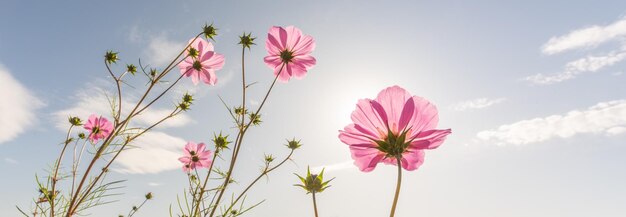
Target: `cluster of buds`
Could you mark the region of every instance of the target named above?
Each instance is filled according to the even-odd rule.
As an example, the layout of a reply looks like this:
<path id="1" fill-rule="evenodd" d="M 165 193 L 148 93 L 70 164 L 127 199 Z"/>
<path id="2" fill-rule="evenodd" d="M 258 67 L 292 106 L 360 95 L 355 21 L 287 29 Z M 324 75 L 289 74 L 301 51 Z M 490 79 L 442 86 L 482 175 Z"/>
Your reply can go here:
<path id="1" fill-rule="evenodd" d="M 178 106 L 181 110 L 185 111 L 188 110 L 193 102 L 193 96 L 187 93 L 185 93 L 182 99 L 182 101 Z"/>
<path id="2" fill-rule="evenodd" d="M 320 193 L 322 192 L 329 187 L 331 186 L 327 184 L 335 178 L 325 181 L 323 181 L 323 177 L 324 169 L 319 173 L 321 174 L 311 174 L 310 172 L 310 168 L 307 168 L 307 173 L 306 177 L 302 177 L 297 174 L 293 173 L 300 179 L 302 184 L 296 184 L 293 186 L 298 186 L 302 188 L 307 191 L 307 195 L 309 193 L 315 194 L 316 193 Z"/>

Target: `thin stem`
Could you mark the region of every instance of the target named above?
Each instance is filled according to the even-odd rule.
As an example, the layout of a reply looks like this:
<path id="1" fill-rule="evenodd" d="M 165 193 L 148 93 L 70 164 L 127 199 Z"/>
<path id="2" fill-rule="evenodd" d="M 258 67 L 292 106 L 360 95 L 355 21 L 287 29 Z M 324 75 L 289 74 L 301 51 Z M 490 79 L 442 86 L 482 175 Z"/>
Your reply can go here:
<path id="1" fill-rule="evenodd" d="M 251 183 L 247 186 L 243 192 L 239 194 L 237 198 L 235 199 L 224 213 L 228 213 L 233 207 L 245 194 L 250 188 L 264 176 L 268 174 L 272 171 L 279 167 L 283 164 L 288 160 L 289 160 L 292 155 L 294 151 L 294 149 L 291 149 L 291 151 L 287 157 L 274 167 L 268 169 L 267 166 L 260 175 Z"/>
<path id="2" fill-rule="evenodd" d="M 68 145 L 71 141 L 69 141 L 69 136 L 70 138 L 71 131 L 74 126 L 73 123 L 69 128 L 65 138 L 64 145 L 55 165 L 54 173 L 52 179 L 52 183 L 51 192 L 52 196 L 50 198 L 50 207 L 51 205 L 50 212 L 50 217 L 54 217 L 55 207 L 54 200 L 55 202 L 55 190 L 56 184 L 58 180 L 58 171 L 63 157 L 66 149 Z"/>
<path id="3" fill-rule="evenodd" d="M 316 202 L 315 192 L 312 192 L 312 197 L 314 209 L 315 217 L 318 217 L 318 214 Z"/>
<path id="4" fill-rule="evenodd" d="M 221 190 L 220 191 L 214 207 L 211 212 L 210 216 L 213 217 L 221 199 L 225 191 L 230 179 L 232 171 L 233 171 L 237 158 L 242 142 L 245 133 L 251 124 L 254 119 L 250 119 L 243 129 L 238 135 L 238 141 L 235 142 L 235 149 L 231 158 L 231 161 L 227 175 Z M 255 113 L 255 117 L 259 113 L 266 101 L 273 88 L 285 65 L 283 62 L 279 71 L 275 77 L 263 100 Z"/>
<path id="5" fill-rule="evenodd" d="M 401 165 L 401 156 L 397 156 L 399 157 L 396 157 L 398 169 L 397 185 L 393 202 L 391 210 L 390 217 L 394 217 L 397 203 L 399 196 L 401 185 L 402 174 Z"/>
<path id="6" fill-rule="evenodd" d="M 218 154 L 217 151 L 214 155 L 209 168 L 203 184 L 201 188 L 199 197 L 198 201 L 198 205 L 196 207 L 196 211 L 193 213 L 198 213 L 199 215 L 199 208 L 203 198 L 204 192 L 206 188 L 207 183 L 208 183 L 211 172 L 212 169 L 216 158 Z"/>

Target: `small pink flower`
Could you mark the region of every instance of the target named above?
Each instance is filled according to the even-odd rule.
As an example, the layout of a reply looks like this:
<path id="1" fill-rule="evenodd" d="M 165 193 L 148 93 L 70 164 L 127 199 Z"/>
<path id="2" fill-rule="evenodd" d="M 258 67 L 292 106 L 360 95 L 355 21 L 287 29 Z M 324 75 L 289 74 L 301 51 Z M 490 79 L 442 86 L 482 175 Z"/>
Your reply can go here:
<path id="1" fill-rule="evenodd" d="M 197 167 L 203 167 L 208 168 L 212 162 L 210 158 L 211 154 L 211 150 L 205 150 L 205 144 L 203 143 L 196 144 L 196 143 L 189 141 L 184 148 L 184 156 L 177 159 L 183 164 L 183 171 L 189 172 Z"/>
<path id="2" fill-rule="evenodd" d="M 401 166 L 405 169 L 410 171 L 415 170 L 424 162 L 424 149 L 435 149 L 443 143 L 447 135 L 451 133 L 451 129 L 440 130 L 435 128 L 438 122 L 438 112 L 435 106 L 425 99 L 417 96 L 411 96 L 409 92 L 398 86 L 392 86 L 381 91 L 375 100 L 363 99 L 358 101 L 356 108 L 352 113 L 351 118 L 354 123 L 347 126 L 339 133 L 339 139 L 349 147 L 356 166 L 362 171 L 367 172 L 372 171 L 379 162 L 397 165 L 397 158 L 401 157 Z"/>
<path id="3" fill-rule="evenodd" d="M 113 128 L 113 127 L 112 123 L 107 120 L 107 119 L 103 117 L 99 117 L 94 114 L 91 114 L 87 122 L 84 126 L 84 129 L 88 130 L 90 134 L 89 133 L 89 138 L 92 143 L 95 143 L 100 139 L 106 138 L 112 132 Z"/>
<path id="4" fill-rule="evenodd" d="M 284 27 L 286 28 L 274 26 L 270 28 L 266 45 L 269 55 L 264 58 L 264 62 L 271 68 L 274 69 L 274 75 L 276 75 L 280 72 L 278 80 L 282 82 L 288 82 L 293 75 L 296 78 L 301 79 L 305 76 L 308 70 L 316 64 L 316 59 L 309 54 L 315 49 L 315 41 L 311 36 L 302 34 L 301 30 L 292 26 Z"/>
<path id="5" fill-rule="evenodd" d="M 217 82 L 217 78 L 214 71 L 222 69 L 224 62 L 224 56 L 214 52 L 214 48 L 211 43 L 201 38 L 198 38 L 189 46 L 197 51 L 197 56 L 189 56 L 181 62 L 178 66 L 183 74 L 187 77 L 192 77 L 192 81 L 196 86 L 200 80 L 209 85 L 215 85 Z M 189 54 L 189 48 L 186 52 Z M 193 39 L 189 42 L 193 41 Z"/>

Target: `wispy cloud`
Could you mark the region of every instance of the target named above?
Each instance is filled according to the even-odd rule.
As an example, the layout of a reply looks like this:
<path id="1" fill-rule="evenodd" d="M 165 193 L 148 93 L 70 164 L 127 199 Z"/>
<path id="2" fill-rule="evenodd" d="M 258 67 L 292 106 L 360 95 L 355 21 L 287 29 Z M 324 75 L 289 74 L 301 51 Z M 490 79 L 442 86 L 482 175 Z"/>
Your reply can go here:
<path id="1" fill-rule="evenodd" d="M 346 160 L 348 161 L 339 162 L 339 163 L 324 165 L 310 168 L 313 173 L 319 173 L 323 168 L 326 174 L 326 172 L 339 171 L 349 169 L 355 169 L 358 167 L 354 166 L 354 161 L 352 160 Z"/>
<path id="2" fill-rule="evenodd" d="M 177 159 L 181 156 L 182 150 L 186 142 L 181 138 L 175 137 L 162 132 L 152 131 L 144 134 L 131 143 L 136 148 L 128 149 L 121 153 L 116 161 L 116 165 L 113 170 L 120 173 L 135 174 L 152 174 L 174 169 L 181 168 L 181 164 Z"/>
<path id="3" fill-rule="evenodd" d="M 12 140 L 25 131 L 28 127 L 33 126 L 36 121 L 35 115 L 35 111 L 43 105 L 43 103 L 31 93 L 31 92 L 12 76 L 8 69 L 0 64 L 0 129 L 0 144 Z"/>
<path id="4" fill-rule="evenodd" d="M 161 183 L 150 182 L 149 181 L 148 186 L 154 187 L 163 185 Z"/>
<path id="5" fill-rule="evenodd" d="M 64 130 L 68 127 L 67 118 L 70 116 L 76 116 L 84 120 L 90 115 L 93 114 L 101 115 L 110 118 L 111 116 L 111 105 L 109 99 L 113 94 L 108 92 L 100 86 L 105 86 L 107 83 L 99 82 L 104 84 L 96 84 L 97 82 L 88 85 L 76 93 L 75 99 L 77 99 L 71 107 L 58 111 L 53 113 L 54 120 L 57 124 L 57 128 Z M 153 105 L 151 108 L 146 110 L 133 119 L 133 125 L 146 126 L 154 123 L 171 113 L 172 108 L 158 108 Z M 183 126 L 191 122 L 191 118 L 186 114 L 182 113 L 160 124 L 157 128 L 178 127 Z M 122 114 L 128 114 L 135 105 L 134 101 L 131 101 L 127 98 L 134 98 L 131 96 L 124 96 L 122 104 Z"/>
<path id="6" fill-rule="evenodd" d="M 460 102 L 450 107 L 454 110 L 459 111 L 463 111 L 477 109 L 481 109 L 489 107 L 503 102 L 506 101 L 506 98 L 498 98 L 492 99 L 482 97 L 484 98 L 479 98 Z"/>
<path id="7" fill-rule="evenodd" d="M 626 59 L 626 43 L 624 39 L 626 36 L 626 16 L 611 24 L 604 26 L 595 26 L 587 27 L 575 30 L 565 35 L 552 37 L 549 41 L 542 46 L 542 53 L 551 55 L 571 50 L 587 48 L 594 48 L 601 44 L 613 41 L 619 41 L 620 47 L 601 55 L 596 55 L 588 54 L 584 57 L 569 62 L 565 64 L 564 69 L 560 72 L 552 74 L 546 74 L 540 73 L 526 77 L 525 80 L 537 84 L 553 84 L 572 79 L 583 73 L 590 72 L 595 72 L 606 67 L 611 66 Z"/>
<path id="8" fill-rule="evenodd" d="M 567 34 L 562 36 L 555 36 L 549 39 L 549 41 L 542 46 L 542 52 L 546 54 L 554 54 L 570 50 L 584 48 L 592 48 L 609 41 L 618 40 L 626 36 L 626 17 L 622 17 L 622 18 L 608 25 L 602 26 L 596 25 L 575 30 L 574 30 Z"/>
<path id="9" fill-rule="evenodd" d="M 117 159 L 114 171 L 127 174 L 137 173 L 141 174 L 148 173 L 156 173 L 176 168 L 179 166 L 177 159 L 185 143 L 183 139 L 153 130 L 139 137 L 130 144 L 137 148 L 124 151 Z M 58 111 L 54 113 L 54 118 L 58 128 L 62 130 L 67 129 L 68 125 L 67 120 L 68 115 L 77 116 L 84 120 L 91 114 L 99 114 L 109 118 L 111 117 L 111 107 L 108 98 L 114 95 L 108 93 L 98 84 L 91 84 L 77 93 L 75 98 L 77 99 L 71 107 Z M 172 108 L 160 108 L 153 106 L 132 120 L 131 126 L 145 127 L 154 123 L 171 113 Z M 182 113 L 164 122 L 156 128 L 157 130 L 170 127 L 180 127 L 191 123 L 191 118 L 187 115 Z M 129 99 L 123 99 L 123 114 L 128 114 L 134 105 Z M 134 98 L 131 96 L 126 96 L 126 98 Z"/>
<path id="10" fill-rule="evenodd" d="M 530 81 L 536 84 L 551 84 L 560 82 L 574 78 L 582 73 L 589 72 L 595 72 L 603 68 L 613 65 L 626 59 L 626 49 L 621 49 L 623 50 L 613 51 L 608 53 L 604 55 L 599 56 L 589 55 L 583 58 L 569 62 L 565 66 L 563 71 L 559 73 L 547 75 L 541 74 L 542 73 L 526 77 L 526 80 Z"/>
<path id="11" fill-rule="evenodd" d="M 4 157 L 4 161 L 9 164 L 13 164 L 15 165 L 19 163 L 18 161 L 12 158 L 7 158 L 9 157 L 5 158 Z"/>
<path id="12" fill-rule="evenodd" d="M 615 100 L 617 101 L 602 102 L 583 110 L 575 110 L 562 114 L 519 121 L 511 124 L 503 125 L 497 128 L 480 132 L 477 135 L 478 140 L 499 145 L 522 145 L 541 142 L 556 138 L 568 138 L 580 134 L 594 134 L 617 135 L 622 133 L 626 133 L 626 100 Z"/>
<path id="13" fill-rule="evenodd" d="M 143 53 L 148 59 L 148 63 L 154 65 L 159 66 L 163 66 L 170 63 L 179 53 L 184 47 L 185 47 L 186 43 L 169 39 L 164 33 L 150 39 L 147 49 Z"/>

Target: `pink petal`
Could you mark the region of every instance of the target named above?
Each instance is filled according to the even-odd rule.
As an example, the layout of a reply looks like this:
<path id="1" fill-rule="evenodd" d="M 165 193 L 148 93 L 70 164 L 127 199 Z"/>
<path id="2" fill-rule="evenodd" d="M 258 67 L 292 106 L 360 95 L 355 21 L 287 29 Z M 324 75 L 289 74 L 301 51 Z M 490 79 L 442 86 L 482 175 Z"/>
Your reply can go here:
<path id="1" fill-rule="evenodd" d="M 206 145 L 203 143 L 199 143 L 196 148 L 196 153 L 199 153 L 197 154 L 204 152 Z"/>
<path id="2" fill-rule="evenodd" d="M 280 33 L 282 28 L 277 26 L 272 26 L 268 32 L 268 39 L 266 42 L 266 48 L 270 54 L 279 54 L 280 52 L 286 48 L 283 45 L 280 40 Z"/>
<path id="3" fill-rule="evenodd" d="M 400 131 L 405 130 L 405 128 L 409 122 L 413 119 L 413 116 L 415 112 L 415 104 L 413 100 L 413 98 L 408 98 L 410 99 L 406 101 L 404 107 L 400 116 L 399 123 L 398 127 Z"/>
<path id="4" fill-rule="evenodd" d="M 369 172 L 373 170 L 379 162 L 381 162 L 385 155 L 376 149 L 374 148 L 364 148 L 354 147 L 350 146 L 350 149 L 352 157 L 355 161 L 354 163 L 361 171 L 365 172 Z"/>
<path id="5" fill-rule="evenodd" d="M 292 49 L 294 53 L 294 55 L 306 55 L 310 53 L 315 49 L 315 45 L 316 45 L 314 40 L 312 37 L 308 35 L 304 35 L 301 39 L 298 44 L 295 45 Z"/>
<path id="6" fill-rule="evenodd" d="M 295 56 L 292 62 L 305 66 L 308 69 L 312 67 L 316 64 L 316 59 L 313 57 L 309 55 L 305 55 L 301 56 Z"/>
<path id="7" fill-rule="evenodd" d="M 302 36 L 302 34 L 301 30 L 293 26 L 288 26 L 284 28 L 287 34 L 287 39 L 285 48 L 286 47 L 291 49 L 289 50 L 294 50 L 295 45 L 296 45 L 299 43 Z"/>
<path id="8" fill-rule="evenodd" d="M 280 68 L 281 63 L 282 65 L 282 61 L 280 57 L 281 56 L 275 55 L 270 55 L 265 57 L 264 56 L 264 61 L 268 67 L 273 68 L 273 69 Z"/>
<path id="9" fill-rule="evenodd" d="M 357 125 L 365 129 L 375 135 L 377 139 L 382 139 L 387 133 L 386 121 L 387 117 L 386 117 L 385 113 L 380 111 L 380 106 L 377 102 L 367 99 L 362 99 L 358 101 L 355 111 L 352 112 L 351 117 L 352 121 Z"/>
<path id="10" fill-rule="evenodd" d="M 427 100 L 421 97 L 413 96 L 413 100 L 415 104 L 415 112 L 413 115 L 413 119 L 407 124 L 411 128 L 414 134 L 419 132 L 433 129 L 437 126 L 438 122 L 438 112 L 436 107 L 431 103 Z"/>
<path id="11" fill-rule="evenodd" d="M 203 63 L 204 66 L 210 69 L 214 70 L 218 70 L 222 69 L 223 65 L 224 65 L 225 59 L 223 55 L 215 53 L 211 58 L 204 62 Z"/>
<path id="12" fill-rule="evenodd" d="M 447 135 L 451 134 L 451 130 L 449 129 L 445 129 L 447 130 L 431 130 L 420 132 L 415 139 L 411 142 L 410 147 L 414 149 L 434 149 L 440 146 L 445 140 L 447 136 Z"/>
<path id="13" fill-rule="evenodd" d="M 275 76 L 278 75 L 278 81 L 283 82 L 281 83 L 286 83 L 290 80 L 291 76 L 290 72 L 286 69 L 288 69 L 288 64 L 283 67 L 279 67 L 275 68 L 274 73 Z"/>
<path id="14" fill-rule="evenodd" d="M 423 164 L 425 155 L 424 151 L 420 150 L 413 150 L 409 152 L 405 152 L 402 156 L 402 158 L 401 162 L 402 166 L 405 170 L 412 171 L 417 169 Z"/>
<path id="15" fill-rule="evenodd" d="M 406 101 L 411 97 L 409 93 L 401 87 L 397 86 L 392 86 L 381 91 L 378 95 L 375 101 L 381 104 L 385 111 L 387 115 L 388 119 L 388 123 L 390 130 L 394 133 L 399 133 L 399 120 Z"/>
<path id="16" fill-rule="evenodd" d="M 306 70 L 305 66 L 298 64 L 294 62 L 293 62 L 289 64 L 292 71 L 292 74 L 295 78 L 300 79 L 304 78 L 306 74 L 307 70 Z"/>

